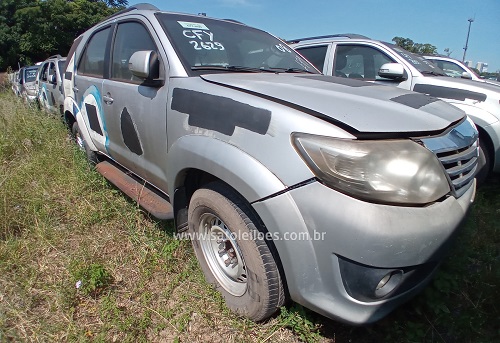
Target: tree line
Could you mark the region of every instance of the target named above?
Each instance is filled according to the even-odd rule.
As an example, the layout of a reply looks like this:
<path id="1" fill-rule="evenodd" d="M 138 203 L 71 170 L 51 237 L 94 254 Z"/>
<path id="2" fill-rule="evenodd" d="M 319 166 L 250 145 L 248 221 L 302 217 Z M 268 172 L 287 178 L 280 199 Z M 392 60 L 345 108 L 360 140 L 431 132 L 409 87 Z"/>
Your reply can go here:
<path id="1" fill-rule="evenodd" d="M 0 72 L 10 67 L 16 69 L 20 66 L 32 65 L 37 62 L 45 60 L 49 56 L 57 54 L 66 56 L 75 38 L 86 30 L 110 15 L 128 6 L 128 0 L 0 0 Z"/>

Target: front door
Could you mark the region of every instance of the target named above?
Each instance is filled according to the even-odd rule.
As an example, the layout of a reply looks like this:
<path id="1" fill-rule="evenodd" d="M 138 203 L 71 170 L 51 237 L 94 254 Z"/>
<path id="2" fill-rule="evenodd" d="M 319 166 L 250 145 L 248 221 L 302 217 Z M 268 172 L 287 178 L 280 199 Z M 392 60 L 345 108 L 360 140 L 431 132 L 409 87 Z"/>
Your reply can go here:
<path id="1" fill-rule="evenodd" d="M 112 158 L 138 175 L 162 189 L 166 190 L 164 163 L 166 159 L 167 144 L 166 127 L 167 93 L 169 84 L 158 87 L 141 86 L 142 80 L 132 75 L 128 67 L 129 59 L 135 51 L 155 50 L 161 61 L 160 43 L 153 30 L 145 23 L 141 21 L 127 21 L 118 23 L 111 51 L 110 63 L 111 65 L 110 78 L 104 80 L 102 91 L 103 111 L 106 123 L 108 136 L 108 152 Z M 164 70 L 166 64 L 160 61 L 160 69 Z"/>

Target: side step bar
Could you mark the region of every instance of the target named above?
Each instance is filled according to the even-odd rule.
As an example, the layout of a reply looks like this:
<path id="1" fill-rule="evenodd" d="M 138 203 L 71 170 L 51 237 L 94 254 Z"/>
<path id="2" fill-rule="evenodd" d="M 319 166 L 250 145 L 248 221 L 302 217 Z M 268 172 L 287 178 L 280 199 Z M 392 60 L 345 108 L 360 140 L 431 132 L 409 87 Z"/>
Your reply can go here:
<path id="1" fill-rule="evenodd" d="M 172 206 L 166 198 L 162 196 L 150 186 L 144 183 L 142 183 L 134 176 L 128 173 L 121 168 L 107 161 L 103 161 L 96 165 L 96 170 L 114 185 L 139 204 L 145 210 L 155 217 L 161 220 L 171 220 L 174 218 Z"/>

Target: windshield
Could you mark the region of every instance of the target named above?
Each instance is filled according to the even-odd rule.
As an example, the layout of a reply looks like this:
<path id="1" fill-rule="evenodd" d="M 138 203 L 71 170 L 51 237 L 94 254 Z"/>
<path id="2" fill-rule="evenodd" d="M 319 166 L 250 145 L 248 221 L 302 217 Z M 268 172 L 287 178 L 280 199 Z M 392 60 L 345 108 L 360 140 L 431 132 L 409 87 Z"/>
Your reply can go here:
<path id="1" fill-rule="evenodd" d="M 189 75 L 198 75 L 202 73 L 231 71 L 236 72 L 300 72 L 319 73 L 312 65 L 284 43 L 278 39 L 267 33 L 244 25 L 236 23 L 186 15 L 158 13 L 157 17 L 167 34 Z"/>
<path id="2" fill-rule="evenodd" d="M 25 82 L 31 82 L 35 81 L 38 68 L 39 67 L 31 67 L 33 68 L 29 68 L 25 69 Z"/>
<path id="3" fill-rule="evenodd" d="M 384 42 L 384 44 L 393 50 L 402 57 L 414 67 L 423 74 L 440 75 L 446 76 L 446 73 L 430 61 L 420 56 L 410 52 L 396 45 Z"/>

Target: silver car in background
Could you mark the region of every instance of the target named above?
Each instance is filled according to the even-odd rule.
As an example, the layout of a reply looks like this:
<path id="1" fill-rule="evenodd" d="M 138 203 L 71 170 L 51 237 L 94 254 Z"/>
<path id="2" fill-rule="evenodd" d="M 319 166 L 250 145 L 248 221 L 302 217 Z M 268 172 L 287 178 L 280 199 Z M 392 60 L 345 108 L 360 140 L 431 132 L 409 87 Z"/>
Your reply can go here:
<path id="1" fill-rule="evenodd" d="M 45 110 L 63 114 L 64 95 L 63 88 L 63 78 L 64 66 L 66 62 L 66 57 L 62 57 L 61 55 L 54 55 L 42 62 L 40 66 L 36 81 L 37 94 L 37 98 L 41 108 Z"/>
<path id="2" fill-rule="evenodd" d="M 36 82 L 36 78 L 39 66 L 28 66 L 30 67 L 25 67 L 21 69 L 20 73 L 19 82 L 19 94 L 24 101 L 31 103 L 37 99 Z"/>

